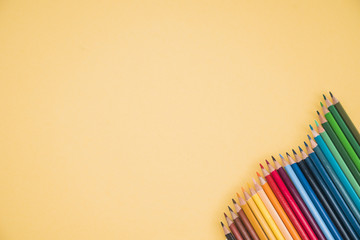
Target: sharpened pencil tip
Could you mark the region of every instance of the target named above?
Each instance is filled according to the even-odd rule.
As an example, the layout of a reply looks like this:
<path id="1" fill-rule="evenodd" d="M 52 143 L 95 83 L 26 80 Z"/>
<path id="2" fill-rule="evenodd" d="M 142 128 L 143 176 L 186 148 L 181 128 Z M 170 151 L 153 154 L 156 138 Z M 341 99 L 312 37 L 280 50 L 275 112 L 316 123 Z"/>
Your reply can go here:
<path id="1" fill-rule="evenodd" d="M 309 124 L 310 129 L 313 130 L 313 128 L 311 124 Z"/>
<path id="2" fill-rule="evenodd" d="M 301 147 L 299 145 L 298 147 L 300 152 L 302 152 L 303 151 Z"/>
<path id="3" fill-rule="evenodd" d="M 281 159 L 283 159 L 285 158 L 280 154 L 279 155 Z"/>
<path id="4" fill-rule="evenodd" d="M 319 111 L 316 111 L 318 115 L 320 115 Z"/>
<path id="5" fill-rule="evenodd" d="M 232 200 L 233 204 L 236 204 L 236 202 L 233 198 Z"/>
<path id="6" fill-rule="evenodd" d="M 268 160 L 265 159 L 266 163 L 269 165 L 270 164 Z"/>
<path id="7" fill-rule="evenodd" d="M 226 213 L 224 213 L 224 216 L 227 217 Z"/>
<path id="8" fill-rule="evenodd" d="M 240 198 L 240 194 L 238 193 L 236 193 L 237 197 Z"/>
<path id="9" fill-rule="evenodd" d="M 326 100 L 326 97 L 324 93 L 323 96 L 324 100 Z"/>
<path id="10" fill-rule="evenodd" d="M 318 124 L 317 120 L 315 120 L 315 123 L 318 128 L 319 126 L 319 122 Z"/>
<path id="11" fill-rule="evenodd" d="M 263 165 L 261 163 L 259 164 L 262 170 L 263 169 L 264 169 Z"/>
<path id="12" fill-rule="evenodd" d="M 271 156 L 273 161 L 276 161 L 276 159 L 272 156 Z"/>
<path id="13" fill-rule="evenodd" d="M 311 139 L 310 135 L 307 135 L 308 139 L 311 140 Z"/>
<path id="14" fill-rule="evenodd" d="M 331 91 L 329 91 L 330 96 L 333 97 L 333 95 Z"/>
<path id="15" fill-rule="evenodd" d="M 286 154 L 287 156 L 291 156 L 290 155 L 287 151 Z"/>
<path id="16" fill-rule="evenodd" d="M 295 156 L 297 154 L 293 148 L 292 151 Z"/>
<path id="17" fill-rule="evenodd" d="M 323 103 L 321 101 L 320 103 L 321 107 L 323 107 Z"/>
<path id="18" fill-rule="evenodd" d="M 256 172 L 257 176 L 260 177 L 261 177 L 260 173 Z"/>
<path id="19" fill-rule="evenodd" d="M 232 212 L 234 211 L 228 206 L 229 211 Z"/>
<path id="20" fill-rule="evenodd" d="M 304 144 L 307 148 L 308 146 L 308 145 L 304 140 Z"/>
<path id="21" fill-rule="evenodd" d="M 223 222 L 222 221 L 221 224 L 223 228 L 224 226 Z"/>
<path id="22" fill-rule="evenodd" d="M 242 186 L 241 189 L 244 193 L 245 191 L 245 190 Z"/>

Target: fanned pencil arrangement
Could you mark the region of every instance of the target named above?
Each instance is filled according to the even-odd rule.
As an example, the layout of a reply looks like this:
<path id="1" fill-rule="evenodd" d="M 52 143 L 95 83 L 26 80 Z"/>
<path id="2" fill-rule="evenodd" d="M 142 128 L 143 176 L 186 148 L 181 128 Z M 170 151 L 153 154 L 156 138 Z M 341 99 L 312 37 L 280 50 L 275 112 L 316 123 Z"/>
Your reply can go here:
<path id="1" fill-rule="evenodd" d="M 315 121 L 316 128 L 310 125 L 312 136 L 307 135 L 308 143 L 304 141 L 304 150 L 299 146 L 297 152 L 292 148 L 292 157 L 288 152 L 285 159 L 280 153 L 278 160 L 272 155 L 273 164 L 266 160 L 267 169 L 260 163 L 262 175 L 257 172 L 258 181 L 252 178 L 253 186 L 248 185 L 248 190 L 242 189 L 243 195 L 237 193 L 238 201 L 232 199 L 234 210 L 229 206 L 229 216 L 224 213 L 228 228 L 221 222 L 227 240 L 293 240 L 303 239 L 308 240 L 323 240 L 327 239 L 336 240 L 346 239 L 351 240 L 360 239 L 360 134 L 338 99 L 330 92 L 332 102 L 323 95 L 326 104 L 320 103 L 323 114 L 317 111 L 319 121 Z"/>

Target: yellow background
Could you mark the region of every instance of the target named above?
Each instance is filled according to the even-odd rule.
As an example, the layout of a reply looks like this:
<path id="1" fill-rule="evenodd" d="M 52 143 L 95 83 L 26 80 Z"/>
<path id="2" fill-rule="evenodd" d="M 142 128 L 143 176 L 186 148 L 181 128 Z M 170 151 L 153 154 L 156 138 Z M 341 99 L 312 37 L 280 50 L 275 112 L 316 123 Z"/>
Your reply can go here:
<path id="1" fill-rule="evenodd" d="M 157 240 L 224 239 L 219 223 L 223 218 L 222 213 L 240 188 L 259 170 L 258 162 L 296 147 L 306 139 L 309 123 L 313 123 L 322 93 L 333 90 L 358 126 L 360 122 L 360 1 L 244 1 L 19 1 L 2 0 L 0 7 L 0 238 L 6 240 L 79 240 L 152 239 Z"/>

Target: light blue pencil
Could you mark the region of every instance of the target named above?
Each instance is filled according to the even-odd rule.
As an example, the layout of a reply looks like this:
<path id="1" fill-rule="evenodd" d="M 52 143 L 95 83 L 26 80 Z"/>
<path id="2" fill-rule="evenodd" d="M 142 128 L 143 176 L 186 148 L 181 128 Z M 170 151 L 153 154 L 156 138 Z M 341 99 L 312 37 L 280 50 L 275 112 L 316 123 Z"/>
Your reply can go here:
<path id="1" fill-rule="evenodd" d="M 317 210 L 306 191 L 298 178 L 292 168 L 286 160 L 281 156 L 282 161 L 285 169 L 290 178 L 309 210 L 326 238 L 326 239 L 330 239 L 335 240 L 335 239 L 327 226 Z M 277 168 L 281 167 L 279 163 L 275 162 L 275 167 Z M 278 165 L 277 167 L 276 165 L 277 163 Z"/>

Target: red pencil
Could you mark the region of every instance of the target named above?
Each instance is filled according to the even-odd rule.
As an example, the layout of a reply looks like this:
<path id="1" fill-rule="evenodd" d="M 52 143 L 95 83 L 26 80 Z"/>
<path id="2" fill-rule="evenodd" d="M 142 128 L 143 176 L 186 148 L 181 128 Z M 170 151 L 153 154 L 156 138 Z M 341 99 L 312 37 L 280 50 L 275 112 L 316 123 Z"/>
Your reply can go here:
<path id="1" fill-rule="evenodd" d="M 269 168 L 270 174 L 283 194 L 286 200 L 292 209 L 297 218 L 309 237 L 309 238 L 313 240 L 317 240 L 318 238 L 311 227 L 306 219 L 289 191 L 286 186 L 279 174 L 271 164 L 266 160 L 267 164 Z"/>
<path id="2" fill-rule="evenodd" d="M 284 196 L 281 191 L 276 184 L 272 176 L 266 171 L 264 167 L 260 164 L 261 169 L 266 180 L 272 190 L 289 218 L 293 225 L 296 229 L 302 239 L 306 240 L 310 240 L 301 224 L 292 210 L 290 206 L 287 202 Z"/>

